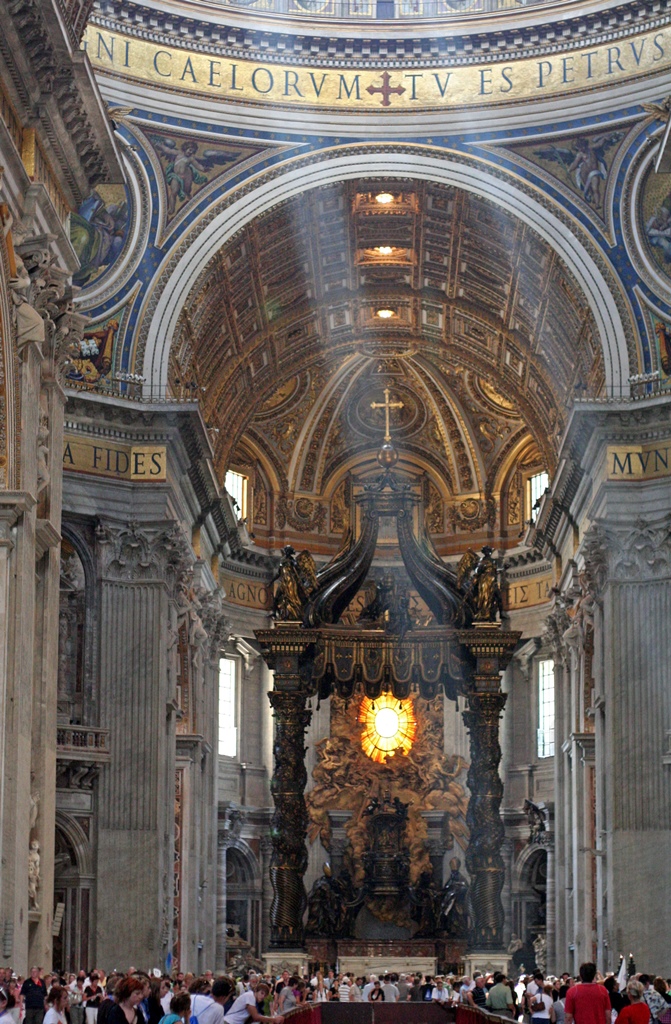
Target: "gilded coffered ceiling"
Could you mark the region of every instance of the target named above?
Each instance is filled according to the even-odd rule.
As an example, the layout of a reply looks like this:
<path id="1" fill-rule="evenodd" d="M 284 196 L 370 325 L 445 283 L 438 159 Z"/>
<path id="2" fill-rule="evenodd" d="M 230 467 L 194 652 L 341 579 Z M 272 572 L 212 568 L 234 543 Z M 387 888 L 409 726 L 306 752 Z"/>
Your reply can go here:
<path id="1" fill-rule="evenodd" d="M 232 239 L 204 269 L 182 317 L 172 356 L 173 378 L 191 374 L 203 390 L 206 419 L 216 439 L 216 465 L 221 476 L 229 466 L 255 467 L 284 530 L 318 527 L 332 534 L 327 507 L 349 473 L 370 469 L 384 432 L 384 412 L 370 408 L 388 388 L 401 407 L 392 413 L 392 431 L 404 461 L 437 489 L 445 510 L 442 533 L 461 528 L 469 510 L 478 528 L 493 530 L 501 515 L 501 496 L 518 462 L 552 469 L 567 406 L 576 394 L 599 394 L 604 370 L 589 308 L 576 283 L 549 245 L 530 229 L 485 200 L 456 189 L 417 181 L 359 181 L 316 189 L 268 211 Z"/>

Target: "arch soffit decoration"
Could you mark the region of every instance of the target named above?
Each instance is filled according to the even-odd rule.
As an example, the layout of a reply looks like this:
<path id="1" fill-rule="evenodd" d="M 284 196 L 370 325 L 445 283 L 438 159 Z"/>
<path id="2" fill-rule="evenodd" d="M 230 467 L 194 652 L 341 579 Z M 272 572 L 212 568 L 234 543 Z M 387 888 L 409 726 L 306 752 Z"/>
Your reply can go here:
<path id="1" fill-rule="evenodd" d="M 235 884 L 247 888 L 254 888 L 261 883 L 261 866 L 257 858 L 249 844 L 244 839 L 239 838 L 228 847 L 226 853 L 227 859 L 233 853 L 238 855 L 241 861 L 247 876 L 242 882 Z"/>
<path id="2" fill-rule="evenodd" d="M 506 490 L 510 482 L 511 477 L 518 467 L 519 462 L 523 461 L 527 455 L 537 449 L 542 458 L 542 452 L 534 438 L 527 432 L 520 431 L 511 438 L 511 444 L 500 453 L 490 470 L 488 478 L 488 489 L 493 494 L 499 494 Z"/>
<path id="3" fill-rule="evenodd" d="M 515 878 L 519 887 L 524 887 L 529 885 L 531 880 L 530 877 L 536 864 L 544 858 L 547 859 L 548 847 L 532 844 L 527 844 L 522 850 L 514 863 L 514 868 Z"/>
<path id="4" fill-rule="evenodd" d="M 96 582 L 96 571 L 93 550 L 76 526 L 66 520 L 61 524 L 61 531 L 63 538 L 69 542 L 82 564 L 86 589 L 92 592 Z M 92 606 L 87 601 L 87 613 Z"/>
<path id="5" fill-rule="evenodd" d="M 94 873 L 90 841 L 78 821 L 69 815 L 57 810 L 55 818 L 57 827 L 61 830 L 75 853 L 77 864 L 77 869 L 80 877 L 93 877 Z"/>
<path id="6" fill-rule="evenodd" d="M 167 256 L 151 294 L 147 298 L 137 339 L 136 360 L 142 362 L 144 375 L 153 386 L 166 387 L 170 350 L 179 318 L 192 289 L 206 265 L 234 235 L 259 216 L 288 199 L 321 186 L 359 178 L 409 178 L 449 185 L 487 199 L 529 227 L 545 240 L 578 280 L 593 316 L 603 355 L 606 387 L 617 391 L 626 381 L 631 368 L 640 363 L 634 319 L 627 300 L 613 272 L 581 226 L 531 188 L 484 161 L 422 146 L 379 146 L 362 145 L 336 149 L 310 158 L 296 158 L 279 168 L 256 176 L 207 213 L 175 250 Z M 365 169 L 361 162 L 362 150 L 366 156 Z"/>

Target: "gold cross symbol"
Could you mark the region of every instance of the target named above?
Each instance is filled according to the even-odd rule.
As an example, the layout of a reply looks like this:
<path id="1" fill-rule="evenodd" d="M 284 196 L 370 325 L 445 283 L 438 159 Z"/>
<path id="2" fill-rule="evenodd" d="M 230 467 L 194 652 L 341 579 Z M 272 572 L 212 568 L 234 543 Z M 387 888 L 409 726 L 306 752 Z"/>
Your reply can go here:
<path id="1" fill-rule="evenodd" d="M 390 410 L 395 409 L 402 409 L 405 404 L 401 401 L 390 401 L 390 389 L 385 387 L 384 391 L 385 399 L 384 403 L 372 402 L 371 409 L 385 409 L 385 435 L 384 439 L 387 443 L 391 441 L 390 428 Z"/>

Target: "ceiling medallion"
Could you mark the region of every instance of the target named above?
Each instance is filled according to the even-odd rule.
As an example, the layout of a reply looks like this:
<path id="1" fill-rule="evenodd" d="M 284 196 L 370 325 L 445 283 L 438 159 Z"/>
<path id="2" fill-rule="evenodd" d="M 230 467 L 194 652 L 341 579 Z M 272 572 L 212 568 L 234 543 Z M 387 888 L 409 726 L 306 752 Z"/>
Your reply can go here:
<path id="1" fill-rule="evenodd" d="M 473 519 L 478 516 L 480 509 L 479 503 L 476 499 L 471 498 L 463 500 L 460 506 L 460 511 L 463 518 L 467 520 Z"/>
<path id="2" fill-rule="evenodd" d="M 364 726 L 361 736 L 361 743 L 364 754 L 375 761 L 383 763 L 395 754 L 406 755 L 411 748 L 415 738 L 417 726 L 412 699 L 398 700 L 388 692 L 373 700 L 366 697 L 362 700 L 359 713 L 359 721 Z"/>
<path id="3" fill-rule="evenodd" d="M 426 423 L 426 411 L 423 404 L 411 388 L 397 382 L 387 389 L 390 393 L 390 397 L 385 395 L 385 389 L 366 378 L 351 397 L 346 407 L 346 419 L 351 433 L 365 438 L 378 438 L 389 433 L 386 424 L 386 401 L 392 401 L 391 405 L 394 428 L 398 435 L 407 438 L 418 433 Z"/>

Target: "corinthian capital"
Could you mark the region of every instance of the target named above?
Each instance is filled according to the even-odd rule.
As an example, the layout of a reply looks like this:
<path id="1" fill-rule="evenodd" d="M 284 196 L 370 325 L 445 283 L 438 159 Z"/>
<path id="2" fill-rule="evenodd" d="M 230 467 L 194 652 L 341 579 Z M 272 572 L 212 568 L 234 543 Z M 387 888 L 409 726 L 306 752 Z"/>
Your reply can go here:
<path id="1" fill-rule="evenodd" d="M 585 562 L 585 574 L 592 583 L 597 593 L 602 590 L 609 578 L 618 581 L 628 580 L 633 581 L 658 579 L 671 574 L 671 513 L 656 520 L 646 520 L 640 517 L 629 527 L 598 524 L 590 528 L 583 543 L 583 551 Z"/>
<path id="2" fill-rule="evenodd" d="M 582 546 L 582 552 L 584 564 L 584 570 L 581 574 L 581 583 L 588 594 L 598 600 L 605 586 L 609 572 L 608 558 L 611 540 L 606 531 L 599 524 L 593 524 L 585 535 Z"/>
<path id="3" fill-rule="evenodd" d="M 165 582 L 171 590 L 175 588 L 182 576 L 193 565 L 194 557 L 189 544 L 177 525 L 173 522 L 167 521 L 140 523 L 133 521 L 123 524 L 99 520 L 96 530 L 97 547 L 103 576 L 120 581 L 137 581 L 148 580 Z"/>
<path id="4" fill-rule="evenodd" d="M 566 653 L 565 635 L 571 624 L 564 598 L 559 593 L 555 593 L 553 608 L 545 621 L 545 630 L 542 641 L 551 649 L 555 661 L 564 661 Z"/>
<path id="5" fill-rule="evenodd" d="M 641 518 L 636 521 L 632 529 L 618 532 L 619 546 L 613 547 L 612 562 L 613 578 L 620 580 L 647 580 L 667 576 L 671 570 L 671 515 L 667 515 L 663 520 L 655 522 L 647 522 Z"/>
<path id="6" fill-rule="evenodd" d="M 208 636 L 210 655 L 213 661 L 218 661 L 219 651 L 230 635 L 231 629 L 231 624 L 224 614 L 223 598 L 221 588 L 215 591 L 200 595 L 200 615 L 203 626 Z"/>

